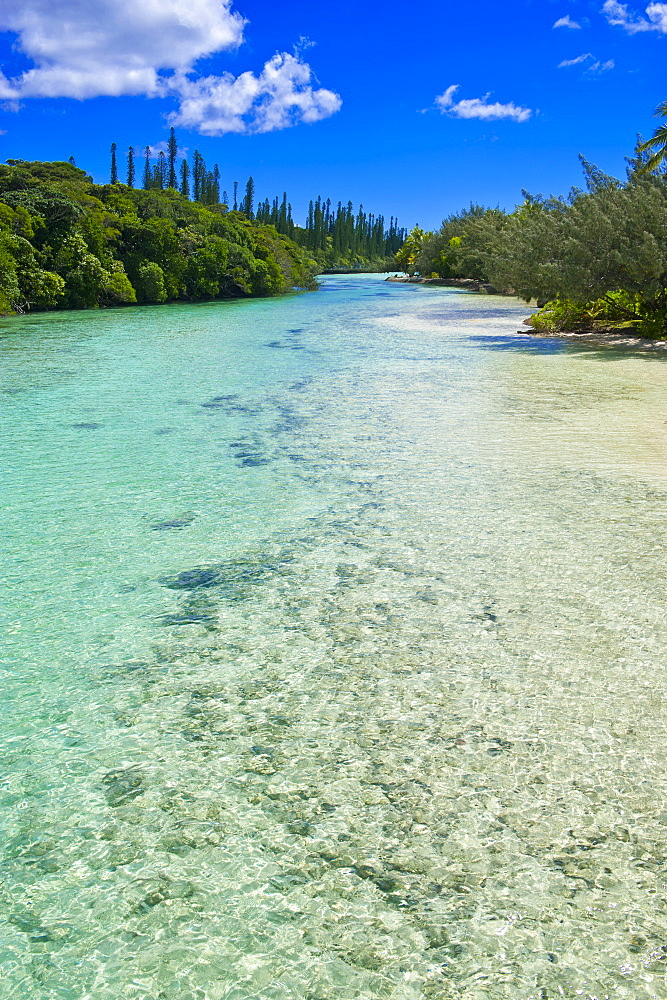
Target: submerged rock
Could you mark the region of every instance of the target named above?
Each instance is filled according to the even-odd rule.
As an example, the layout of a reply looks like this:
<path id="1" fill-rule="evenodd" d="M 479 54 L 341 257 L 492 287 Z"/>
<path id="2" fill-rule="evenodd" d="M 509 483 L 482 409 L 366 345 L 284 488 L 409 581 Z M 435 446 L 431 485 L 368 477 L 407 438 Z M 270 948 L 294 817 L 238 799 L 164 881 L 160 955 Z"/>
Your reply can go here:
<path id="1" fill-rule="evenodd" d="M 141 772 L 135 767 L 111 770 L 103 776 L 102 782 L 105 787 L 105 796 L 109 805 L 113 808 L 120 806 L 132 800 L 142 794 L 144 790 L 143 778 Z"/>
<path id="2" fill-rule="evenodd" d="M 222 597 L 228 600 L 243 600 L 249 597 L 252 586 L 271 575 L 283 572 L 285 565 L 289 560 L 284 555 L 276 558 L 249 560 L 232 560 L 222 563 L 195 567 L 172 576 L 162 577 L 157 581 L 164 587 L 174 590 L 195 591 L 219 588 Z"/>
<path id="3" fill-rule="evenodd" d="M 211 566 L 207 567 L 199 567 L 184 571 L 173 577 L 161 577 L 158 582 L 169 589 L 180 590 L 192 590 L 220 586 L 224 583 L 224 566 Z"/>
<path id="4" fill-rule="evenodd" d="M 215 625 L 215 620 L 210 613 L 184 610 L 185 611 L 171 613 L 161 616 L 160 623 L 166 626 L 176 626 L 190 624 L 202 624 L 207 626 L 211 626 Z"/>
<path id="5" fill-rule="evenodd" d="M 168 520 L 155 522 L 150 525 L 150 529 L 156 531 L 161 531 L 175 529 L 180 529 L 186 527 L 195 520 L 196 515 L 192 514 L 186 514 L 186 515 Z"/>

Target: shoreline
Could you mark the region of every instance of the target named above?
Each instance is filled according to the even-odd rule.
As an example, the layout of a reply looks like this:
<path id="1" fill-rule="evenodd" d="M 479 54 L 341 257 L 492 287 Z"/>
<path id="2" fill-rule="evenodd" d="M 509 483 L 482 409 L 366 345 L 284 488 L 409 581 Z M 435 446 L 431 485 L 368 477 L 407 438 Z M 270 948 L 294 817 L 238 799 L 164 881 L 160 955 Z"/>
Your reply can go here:
<path id="1" fill-rule="evenodd" d="M 402 275 L 392 275 L 385 279 L 387 282 L 421 284 L 439 286 L 452 287 L 489 294 L 503 295 L 494 286 L 487 282 L 475 279 L 461 278 L 427 278 Z"/>
<path id="2" fill-rule="evenodd" d="M 561 339 L 576 343 L 586 344 L 592 346 L 639 350 L 650 352 L 667 350 L 667 339 L 661 340 L 625 334 L 614 331 L 586 331 L 582 332 L 560 331 L 549 331 L 533 330 L 528 324 L 525 329 L 519 329 L 517 333 L 532 337 L 540 337 L 546 339 Z"/>
<path id="3" fill-rule="evenodd" d="M 525 325 L 526 329 L 519 329 L 517 333 L 527 336 L 558 339 L 595 346 L 636 350 L 651 352 L 667 350 L 667 339 L 660 340 L 609 330 L 575 332 L 571 331 L 541 331 L 532 329 L 529 320 Z M 492 285 L 475 279 L 451 278 L 426 278 L 394 275 L 384 279 L 390 282 L 434 285 L 458 288 L 487 294 L 504 295 Z"/>

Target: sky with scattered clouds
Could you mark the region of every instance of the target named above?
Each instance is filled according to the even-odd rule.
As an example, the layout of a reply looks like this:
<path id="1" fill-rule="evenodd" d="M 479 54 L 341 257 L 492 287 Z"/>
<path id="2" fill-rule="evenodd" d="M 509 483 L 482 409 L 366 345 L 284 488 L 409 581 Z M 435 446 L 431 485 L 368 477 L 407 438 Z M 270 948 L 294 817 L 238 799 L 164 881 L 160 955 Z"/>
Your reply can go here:
<path id="1" fill-rule="evenodd" d="M 444 215 L 472 201 L 511 208 L 526 190 L 561 194 L 580 181 L 577 153 L 620 176 L 638 134 L 651 135 L 655 106 L 667 98 L 664 69 L 667 64 L 667 3 L 621 3 L 616 0 L 519 0 L 508 4 L 480 0 L 472 7 L 448 0 L 425 0 L 415 9 L 393 0 L 321 5 L 290 0 L 290 5 L 247 0 L 0 0 L 0 158 L 74 159 L 100 182 L 108 179 L 110 143 L 117 143 L 121 178 L 126 147 L 159 149 L 173 124 L 183 151 L 200 150 L 209 165 L 218 162 L 225 189 L 253 174 L 259 197 L 287 192 L 299 217 L 316 195 L 363 203 L 368 210 L 398 215 L 404 225 L 436 226 Z"/>

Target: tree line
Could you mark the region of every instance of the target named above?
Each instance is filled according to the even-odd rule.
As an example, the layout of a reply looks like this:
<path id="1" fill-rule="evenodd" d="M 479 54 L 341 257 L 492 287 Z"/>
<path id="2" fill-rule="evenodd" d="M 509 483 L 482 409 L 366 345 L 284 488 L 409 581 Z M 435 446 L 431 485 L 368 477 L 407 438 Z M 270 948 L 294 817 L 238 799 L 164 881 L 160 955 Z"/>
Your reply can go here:
<path id="1" fill-rule="evenodd" d="M 220 204 L 207 204 L 187 198 L 173 186 L 138 189 L 117 182 L 99 186 L 72 162 L 33 162 L 10 160 L 0 166 L 0 313 L 61 308 L 80 308 L 280 294 L 294 288 L 313 287 L 318 266 L 305 249 L 271 226 L 261 224 Z"/>
<path id="2" fill-rule="evenodd" d="M 632 156 L 628 157 L 625 180 L 614 178 L 580 156 L 586 187 L 572 189 L 566 197 L 542 197 L 524 193 L 524 201 L 511 212 L 475 205 L 446 217 L 438 231 L 428 233 L 414 226 L 396 257 L 397 267 L 427 277 L 478 279 L 490 283 L 500 292 L 516 294 L 528 301 L 535 299 L 542 308 L 531 320 L 537 329 L 574 331 L 600 328 L 635 331 L 646 336 L 667 338 L 667 125 L 662 124 L 648 140 L 639 139 Z M 656 110 L 656 115 L 667 120 L 667 101 Z"/>
<path id="3" fill-rule="evenodd" d="M 208 206 L 223 205 L 230 211 L 237 211 L 261 225 L 270 225 L 306 249 L 321 267 L 392 268 L 394 256 L 406 238 L 407 230 L 398 228 L 398 220 L 392 216 L 388 228 L 383 215 L 367 214 L 361 204 L 355 214 L 352 203 L 339 203 L 334 210 L 330 199 L 324 201 L 321 196 L 310 201 L 308 215 L 303 227 L 294 222 L 292 206 L 285 191 L 281 198 L 264 199 L 255 206 L 255 185 L 253 177 L 249 177 L 240 196 L 239 181 L 233 181 L 230 195 L 226 189 L 221 189 L 221 173 L 218 163 L 209 169 L 201 153 L 195 148 L 191 163 L 184 157 L 178 162 L 178 142 L 173 126 L 167 141 L 167 150 L 155 153 L 148 145 L 143 150 L 142 190 L 177 190 L 185 198 Z M 137 177 L 137 160 L 134 148 L 130 146 L 127 151 L 125 181 L 127 187 L 134 188 Z M 117 144 L 112 142 L 110 150 L 110 184 L 120 184 Z"/>

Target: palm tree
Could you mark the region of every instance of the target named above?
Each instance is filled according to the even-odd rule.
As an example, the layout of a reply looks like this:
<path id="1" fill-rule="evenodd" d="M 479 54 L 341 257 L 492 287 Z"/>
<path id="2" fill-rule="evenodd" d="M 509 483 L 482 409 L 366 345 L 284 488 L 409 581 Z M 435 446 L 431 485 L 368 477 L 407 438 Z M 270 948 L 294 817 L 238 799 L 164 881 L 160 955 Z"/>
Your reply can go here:
<path id="1" fill-rule="evenodd" d="M 637 153 L 650 153 L 649 157 L 639 170 L 639 174 L 644 174 L 652 171 L 661 164 L 667 161 L 667 99 L 657 107 L 654 116 L 665 118 L 665 123 L 658 127 L 651 138 L 640 144 L 637 148 Z"/>

